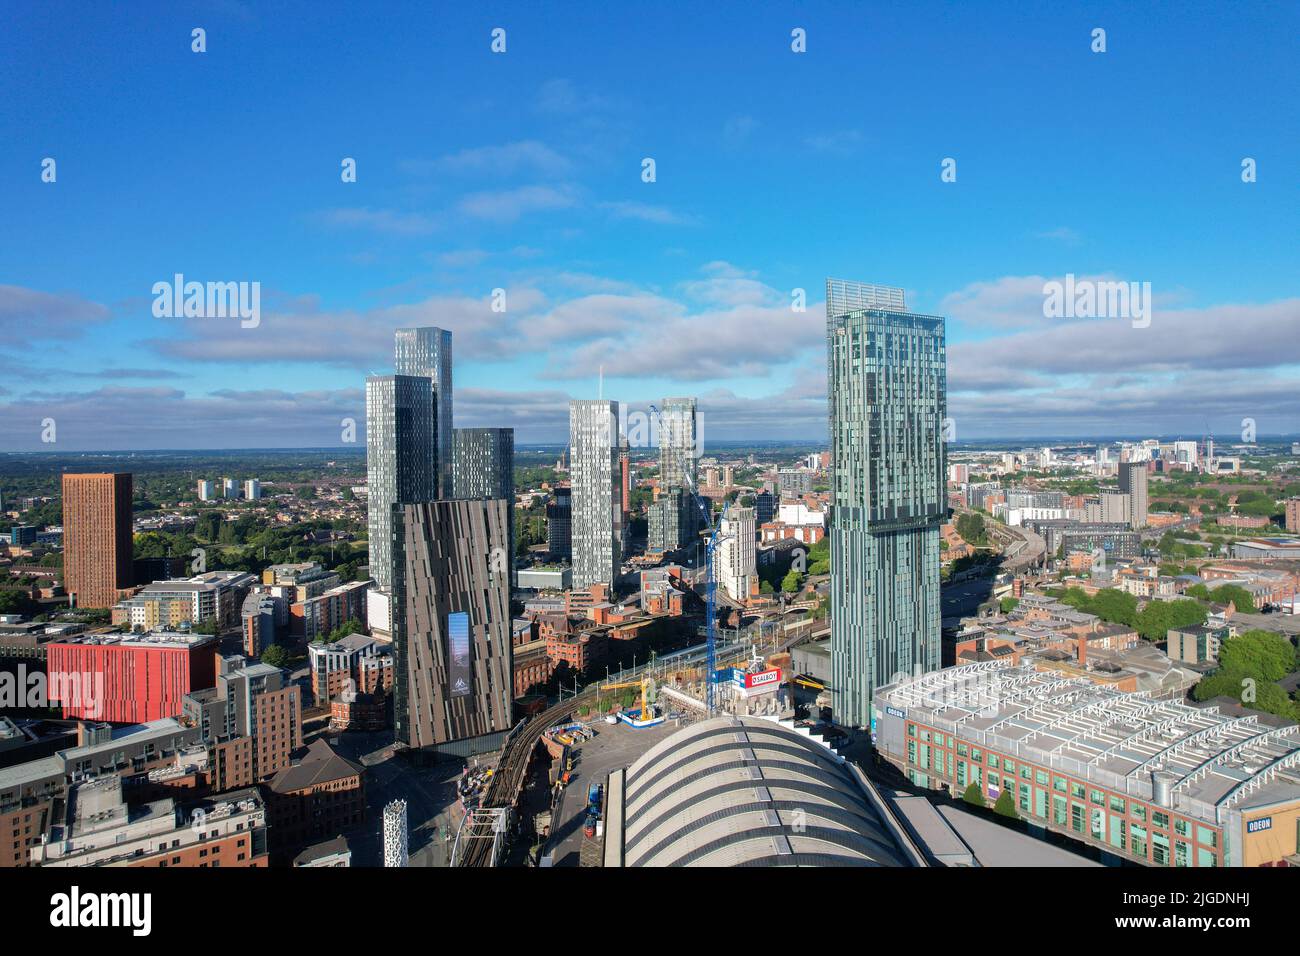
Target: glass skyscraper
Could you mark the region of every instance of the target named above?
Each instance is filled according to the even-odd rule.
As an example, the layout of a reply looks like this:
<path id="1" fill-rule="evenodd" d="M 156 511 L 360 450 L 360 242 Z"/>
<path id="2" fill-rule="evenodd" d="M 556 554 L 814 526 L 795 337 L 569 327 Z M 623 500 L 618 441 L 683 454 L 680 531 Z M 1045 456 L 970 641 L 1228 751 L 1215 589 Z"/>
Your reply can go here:
<path id="1" fill-rule="evenodd" d="M 436 409 L 431 378 L 421 376 L 393 375 L 368 377 L 366 381 L 368 521 L 369 571 L 378 588 L 389 589 L 392 584 L 392 506 L 396 503 L 428 502 L 436 498 L 437 480 L 434 470 L 435 463 Z"/>
<path id="2" fill-rule="evenodd" d="M 435 327 L 397 329 L 395 336 L 395 372 L 399 375 L 421 376 L 432 379 L 437 416 L 437 430 L 435 447 L 437 466 L 437 498 L 449 498 L 453 496 L 453 458 L 454 454 L 452 384 L 452 332 Z"/>
<path id="3" fill-rule="evenodd" d="M 619 572 L 622 558 L 622 495 L 618 440 L 619 432 L 618 403 L 606 400 L 573 400 L 570 404 L 570 423 L 571 543 L 573 567 L 573 588 L 582 590 L 593 583 L 600 582 L 613 586 Z"/>
<path id="4" fill-rule="evenodd" d="M 515 561 L 514 506 L 514 428 L 474 428 L 454 430 L 454 465 L 453 469 L 454 499 L 501 499 L 507 501 L 507 514 L 511 520 L 508 527 L 509 547 L 507 555 L 508 565 L 513 570 Z"/>
<path id="5" fill-rule="evenodd" d="M 843 726 L 870 727 L 873 692 L 901 673 L 932 670 L 940 667 L 940 528 L 946 516 L 944 421 L 946 414 L 946 355 L 944 318 L 907 313 L 902 290 L 828 278 L 827 317 L 829 431 L 832 449 L 830 536 L 831 557 L 830 602 L 833 719 Z"/>

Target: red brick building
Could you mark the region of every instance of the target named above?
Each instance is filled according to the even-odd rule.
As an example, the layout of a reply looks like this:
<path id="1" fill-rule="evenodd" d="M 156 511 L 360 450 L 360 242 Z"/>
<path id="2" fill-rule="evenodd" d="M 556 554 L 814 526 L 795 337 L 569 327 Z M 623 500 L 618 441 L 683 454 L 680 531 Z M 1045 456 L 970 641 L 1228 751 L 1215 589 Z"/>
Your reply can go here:
<path id="1" fill-rule="evenodd" d="M 133 586 L 133 481 L 130 473 L 101 473 L 97 474 L 64 474 L 62 478 L 64 559 L 64 588 L 78 608 L 111 608 Z"/>

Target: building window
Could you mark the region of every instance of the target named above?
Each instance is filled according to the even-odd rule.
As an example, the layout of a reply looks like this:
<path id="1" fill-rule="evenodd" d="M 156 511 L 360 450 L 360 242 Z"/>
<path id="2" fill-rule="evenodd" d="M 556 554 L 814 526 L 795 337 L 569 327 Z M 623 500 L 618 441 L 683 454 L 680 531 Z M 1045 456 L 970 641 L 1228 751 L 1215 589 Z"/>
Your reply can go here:
<path id="1" fill-rule="evenodd" d="M 1169 837 L 1165 834 L 1158 832 L 1153 832 L 1151 836 L 1152 848 L 1152 859 L 1155 864 L 1160 865 L 1169 865 Z"/>
<path id="2" fill-rule="evenodd" d="M 1130 829 L 1131 841 L 1131 851 L 1134 856 L 1145 859 L 1147 856 L 1147 833 L 1146 828 L 1137 824 L 1133 824 Z"/>

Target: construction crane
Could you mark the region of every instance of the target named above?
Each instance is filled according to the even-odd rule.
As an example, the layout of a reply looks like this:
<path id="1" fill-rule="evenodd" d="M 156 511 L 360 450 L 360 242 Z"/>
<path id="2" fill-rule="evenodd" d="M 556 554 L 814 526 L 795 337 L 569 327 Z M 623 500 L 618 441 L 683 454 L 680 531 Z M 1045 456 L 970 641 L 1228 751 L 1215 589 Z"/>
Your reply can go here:
<path id="1" fill-rule="evenodd" d="M 714 567 L 716 549 L 720 541 L 721 522 L 725 520 L 730 507 L 730 502 L 725 503 L 720 521 L 714 522 L 712 503 L 698 493 L 692 471 L 682 459 L 681 449 L 669 445 L 678 456 L 681 474 L 708 531 L 708 539 L 706 547 L 706 628 L 707 668 L 705 686 L 707 715 L 711 717 L 715 713 L 716 647 L 716 582 Z M 656 406 L 652 404 L 648 407 L 658 423 L 661 448 L 665 439 L 662 416 Z"/>
<path id="2" fill-rule="evenodd" d="M 654 680 L 648 675 L 644 675 L 638 680 L 602 684 L 599 690 L 615 690 L 636 687 L 640 687 L 641 707 L 638 720 L 643 721 L 651 720 L 652 716 L 649 711 L 650 700 L 653 694 Z"/>

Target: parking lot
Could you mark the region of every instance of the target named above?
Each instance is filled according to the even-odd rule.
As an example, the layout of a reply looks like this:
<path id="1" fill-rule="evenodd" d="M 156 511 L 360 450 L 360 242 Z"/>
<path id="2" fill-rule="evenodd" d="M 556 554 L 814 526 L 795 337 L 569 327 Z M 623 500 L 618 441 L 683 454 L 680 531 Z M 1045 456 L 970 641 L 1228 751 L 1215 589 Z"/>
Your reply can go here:
<path id="1" fill-rule="evenodd" d="M 634 728 L 622 723 L 611 725 L 598 720 L 587 724 L 596 730 L 597 737 L 570 751 L 574 758 L 574 766 L 569 785 L 563 793 L 557 806 L 547 847 L 555 866 L 578 866 L 582 860 L 585 837 L 582 829 L 588 791 L 593 781 L 605 787 L 610 770 L 628 766 L 658 742 L 685 726 L 685 721 L 668 720 L 657 726 L 646 728 Z M 599 856 L 588 851 L 588 859 Z"/>

